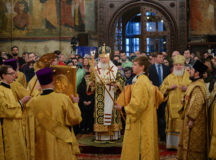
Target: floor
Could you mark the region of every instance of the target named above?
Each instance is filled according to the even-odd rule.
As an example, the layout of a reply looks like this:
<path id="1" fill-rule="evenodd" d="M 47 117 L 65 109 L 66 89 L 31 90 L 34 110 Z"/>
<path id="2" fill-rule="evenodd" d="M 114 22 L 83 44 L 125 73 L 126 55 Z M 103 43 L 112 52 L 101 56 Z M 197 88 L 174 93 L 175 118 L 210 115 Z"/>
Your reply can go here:
<path id="1" fill-rule="evenodd" d="M 87 135 L 83 134 L 85 135 L 78 135 L 77 137 L 80 144 L 80 149 L 81 153 L 78 157 L 78 160 L 120 160 L 121 149 L 122 143 L 122 139 L 118 140 L 120 141 L 112 142 L 98 142 L 94 140 L 94 136 L 90 134 L 91 135 Z M 176 151 L 170 151 L 166 150 L 166 148 L 164 144 L 159 144 L 160 152 L 160 160 L 176 160 Z"/>

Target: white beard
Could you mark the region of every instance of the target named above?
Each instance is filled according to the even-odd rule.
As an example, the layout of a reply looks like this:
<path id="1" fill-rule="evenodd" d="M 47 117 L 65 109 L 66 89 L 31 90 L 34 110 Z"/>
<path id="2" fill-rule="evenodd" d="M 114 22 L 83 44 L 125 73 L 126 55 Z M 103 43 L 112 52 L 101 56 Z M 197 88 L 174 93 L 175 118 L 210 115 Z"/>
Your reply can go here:
<path id="1" fill-rule="evenodd" d="M 101 69 L 104 70 L 108 69 L 108 64 L 106 63 L 101 63 Z"/>
<path id="2" fill-rule="evenodd" d="M 175 66 L 173 72 L 175 76 L 183 76 L 185 68 L 184 70 L 184 68 L 181 70 L 177 70 L 176 71 Z"/>

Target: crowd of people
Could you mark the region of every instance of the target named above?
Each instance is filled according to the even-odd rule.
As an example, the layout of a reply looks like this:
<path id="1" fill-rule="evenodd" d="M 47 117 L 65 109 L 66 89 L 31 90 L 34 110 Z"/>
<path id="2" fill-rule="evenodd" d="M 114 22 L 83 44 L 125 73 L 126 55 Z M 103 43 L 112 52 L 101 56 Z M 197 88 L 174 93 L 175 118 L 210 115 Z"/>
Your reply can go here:
<path id="1" fill-rule="evenodd" d="M 44 68 L 36 71 L 35 64 L 41 58 L 33 52 L 23 52 L 21 58 L 18 46 L 13 46 L 10 53 L 2 51 L 0 57 L 0 73 L 1 79 L 0 92 L 0 114 L 1 126 L 0 159 L 6 157 L 18 157 L 21 159 L 31 159 L 33 155 L 38 159 L 63 159 L 76 159 L 76 155 L 79 153 L 78 144 L 74 134 L 96 133 L 96 140 L 116 140 L 120 138 L 121 134 L 121 124 L 118 110 L 126 117 L 126 122 L 121 118 L 122 123 L 125 130 L 124 135 L 123 147 L 121 160 L 140 159 L 144 159 L 150 157 L 155 160 L 159 158 L 158 141 L 165 144 L 167 149 L 178 150 L 177 155 L 177 159 L 182 160 L 204 160 L 208 157 L 213 160 L 216 159 L 216 111 L 215 107 L 216 101 L 215 97 L 216 93 L 216 57 L 205 51 L 201 56 L 191 53 L 189 49 L 182 53 L 174 50 L 170 56 L 167 52 L 149 54 L 137 51 L 127 56 L 126 52 L 116 50 L 111 57 L 112 61 L 108 60 L 108 72 L 114 76 L 108 77 L 109 83 L 106 79 L 106 75 L 99 73 L 106 67 L 107 57 L 104 53 L 98 55 L 96 71 L 92 70 L 92 57 L 91 53 L 87 54 L 83 57 L 73 54 L 67 57 L 58 50 L 54 51 L 55 57 L 50 65 L 76 66 L 76 87 L 79 97 L 72 96 L 72 101 L 66 96 L 62 94 L 53 92 L 53 85 L 52 72 L 50 68 Z M 130 96 L 128 103 L 121 104 L 121 102 L 117 100 L 114 107 L 106 109 L 102 109 L 102 117 L 104 118 L 101 123 L 101 97 L 109 97 L 103 100 L 103 108 L 113 100 L 112 96 L 117 99 L 119 94 L 116 88 L 126 87 L 124 86 L 131 86 Z M 33 97 L 27 87 L 36 76 L 40 84 L 41 96 Z M 24 139 L 33 136 L 25 131 L 33 128 L 37 128 L 37 133 L 39 141 L 36 144 Z M 66 146 L 61 141 L 74 144 L 72 151 L 69 145 Z M 36 148 L 34 154 L 28 149 L 33 146 Z M 44 152 L 44 149 L 48 146 L 52 146 L 48 151 Z M 138 152 L 128 154 L 132 148 Z M 92 81 L 92 72 L 95 74 L 95 82 Z M 55 137 L 59 137 L 60 141 L 55 142 Z M 23 136 L 18 137 L 13 131 L 16 132 Z M 37 121 L 33 122 L 32 117 L 36 117 Z M 113 134 L 106 137 L 108 132 Z M 107 91 L 113 95 L 106 95 Z M 101 90 L 106 93 L 101 95 Z M 47 106 L 47 111 L 42 107 Z M 43 95 L 49 95 L 45 99 Z M 138 131 L 139 126 L 142 132 Z M 102 75 L 105 78 L 101 80 Z M 66 148 L 66 151 L 60 148 Z M 51 133 L 54 137 L 50 137 Z M 49 142 L 54 144 L 46 144 Z M 28 110 L 28 105 L 31 110 Z M 57 118 L 57 121 L 52 120 Z M 15 145 L 10 145 L 15 142 Z M 55 130 L 56 125 L 58 129 Z"/>

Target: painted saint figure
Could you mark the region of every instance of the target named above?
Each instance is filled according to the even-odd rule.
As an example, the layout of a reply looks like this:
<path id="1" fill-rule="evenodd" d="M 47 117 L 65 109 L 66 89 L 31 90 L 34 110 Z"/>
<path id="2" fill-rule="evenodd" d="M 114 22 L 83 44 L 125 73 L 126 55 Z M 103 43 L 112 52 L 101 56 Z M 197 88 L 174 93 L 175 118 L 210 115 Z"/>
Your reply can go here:
<path id="1" fill-rule="evenodd" d="M 18 15 L 14 16 L 13 20 L 14 26 L 18 29 L 22 30 L 26 29 L 29 25 L 29 16 L 28 11 L 29 13 L 29 8 L 27 2 L 24 0 L 20 0 L 18 1 L 17 1 L 15 5 L 14 10 L 17 14 Z"/>

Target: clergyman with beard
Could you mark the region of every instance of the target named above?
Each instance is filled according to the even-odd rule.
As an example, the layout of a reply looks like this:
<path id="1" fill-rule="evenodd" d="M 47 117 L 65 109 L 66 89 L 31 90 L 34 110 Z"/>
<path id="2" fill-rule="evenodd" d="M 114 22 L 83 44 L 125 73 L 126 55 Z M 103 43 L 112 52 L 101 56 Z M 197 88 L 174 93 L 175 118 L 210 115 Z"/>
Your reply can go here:
<path id="1" fill-rule="evenodd" d="M 94 125 L 95 139 L 98 141 L 111 141 L 118 140 L 121 136 L 120 132 L 121 128 L 121 120 L 120 113 L 113 108 L 114 106 L 114 101 L 118 96 L 120 92 L 120 88 L 123 87 L 125 81 L 123 76 L 121 74 L 117 66 L 116 66 L 110 61 L 109 56 L 111 54 L 111 50 L 109 46 L 104 46 L 99 48 L 99 60 L 97 64 L 94 69 L 92 68 L 90 69 L 92 73 L 91 74 L 95 76 L 95 78 L 91 80 L 87 86 L 91 85 L 90 89 L 86 89 L 90 92 L 96 91 L 95 92 L 95 112 L 94 116 L 95 120 Z"/>
<path id="2" fill-rule="evenodd" d="M 207 156 L 207 133 L 208 135 L 207 128 L 207 113 L 207 89 L 203 79 L 203 74 L 206 72 L 207 68 L 201 61 L 197 60 L 194 64 L 192 69 L 190 71 L 190 78 L 192 82 L 188 87 L 186 92 L 184 96 L 183 105 L 183 110 L 182 115 L 183 121 L 182 128 L 180 134 L 180 138 L 177 155 L 177 159 L 180 160 L 204 160 L 208 159 Z"/>
<path id="3" fill-rule="evenodd" d="M 179 137 L 182 124 L 182 122 L 181 118 L 178 113 L 182 106 L 181 101 L 188 86 L 191 82 L 188 71 L 185 68 L 185 60 L 184 56 L 180 55 L 176 55 L 174 58 L 174 64 L 173 73 L 167 76 L 165 80 L 163 82 L 160 88 L 161 92 L 163 93 L 166 98 L 168 102 L 167 103 L 165 114 L 166 114 L 166 145 L 167 149 L 177 149 L 179 141 Z"/>

